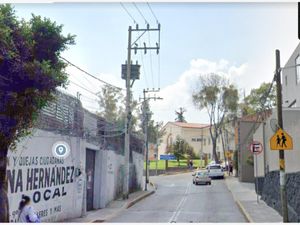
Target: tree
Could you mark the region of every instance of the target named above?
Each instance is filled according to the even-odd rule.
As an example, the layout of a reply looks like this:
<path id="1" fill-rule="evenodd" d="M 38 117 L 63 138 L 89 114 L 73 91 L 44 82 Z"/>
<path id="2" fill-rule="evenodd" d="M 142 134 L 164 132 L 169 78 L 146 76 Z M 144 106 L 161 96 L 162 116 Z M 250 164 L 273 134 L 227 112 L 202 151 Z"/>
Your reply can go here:
<path id="1" fill-rule="evenodd" d="M 120 111 L 124 111 L 123 110 L 119 104 L 120 104 L 120 102 L 124 97 L 120 89 L 117 88 L 106 84 L 98 94 L 99 98 L 100 98 L 99 103 L 101 110 L 99 114 L 105 119 L 110 122 L 117 122 L 120 117 Z"/>
<path id="2" fill-rule="evenodd" d="M 62 25 L 58 25 L 48 19 L 33 15 L 30 21 L 18 21 L 14 11 L 9 4 L 0 5 L 0 99 L 0 210 L 0 222 L 8 222 L 9 218 L 9 208 L 7 194 L 7 180 L 6 176 L 7 156 L 9 149 L 14 150 L 18 141 L 30 133 L 30 128 L 32 128 L 37 118 L 40 111 L 47 103 L 55 98 L 54 94 L 56 87 L 61 86 L 65 87 L 67 80 L 67 75 L 64 70 L 67 65 L 59 57 L 61 52 L 66 49 L 68 45 L 74 44 L 74 36 L 68 35 L 66 36 L 62 35 Z"/>
<path id="3" fill-rule="evenodd" d="M 187 111 L 182 107 L 180 107 L 179 110 L 179 112 L 175 111 L 175 113 L 177 117 L 176 116 L 175 121 L 179 122 L 183 122 L 186 123 L 187 122 L 184 117 L 184 115 L 183 114 Z"/>
<path id="4" fill-rule="evenodd" d="M 125 123 L 126 111 L 124 106 L 125 104 L 125 97 L 119 88 L 113 87 L 109 85 L 105 85 L 102 89 L 98 94 L 99 98 L 100 98 L 99 103 L 101 110 L 98 114 L 102 117 L 107 121 L 111 123 L 116 127 L 113 131 L 121 131 L 126 128 L 125 127 Z M 138 110 L 137 106 L 138 104 L 136 100 L 132 100 L 130 104 L 131 112 L 131 129 L 135 132 L 138 119 Z M 133 96 L 131 94 L 131 100 Z"/>
<path id="5" fill-rule="evenodd" d="M 212 142 L 212 151 L 213 159 L 217 162 L 219 162 L 218 156 L 216 150 L 217 140 L 218 138 L 224 122 L 224 118 L 229 115 L 236 114 L 238 105 L 238 92 L 234 85 L 229 83 L 228 79 L 217 74 L 208 74 L 210 75 L 200 76 L 197 89 L 194 92 L 192 96 L 194 105 L 201 110 L 206 108 L 209 118 L 210 127 L 209 129 Z"/>
<path id="6" fill-rule="evenodd" d="M 262 111 L 273 108 L 276 104 L 276 91 L 275 86 L 272 86 L 270 93 L 268 93 L 271 83 L 262 83 L 258 88 L 254 89 L 252 89 L 249 95 L 245 97 L 243 101 L 240 105 L 240 107 L 243 116 L 256 113 L 257 112 Z"/>
<path id="7" fill-rule="evenodd" d="M 193 148 L 189 145 L 187 141 L 186 141 L 182 138 L 179 136 L 177 136 L 175 142 L 176 143 L 173 143 L 171 148 L 166 151 L 169 153 L 170 153 L 174 154 L 177 160 L 178 164 L 179 167 L 180 165 L 180 159 L 183 159 L 187 157 L 185 156 L 188 156 L 192 158 L 195 156 Z"/>
<path id="8" fill-rule="evenodd" d="M 148 111 L 148 128 L 147 126 L 148 134 L 148 141 L 151 143 L 156 143 L 157 141 L 160 142 L 161 140 L 161 139 L 165 133 L 165 131 L 163 128 L 163 122 L 158 122 L 156 123 L 152 118 L 153 113 L 150 108 L 149 101 L 146 101 L 144 105 L 142 105 L 141 112 L 139 113 L 139 117 L 140 121 L 143 121 L 140 124 L 140 129 L 141 133 L 144 133 L 145 124 L 145 120 L 144 116 L 142 112 L 145 110 L 147 113 Z M 158 137 L 158 141 L 157 139 Z"/>

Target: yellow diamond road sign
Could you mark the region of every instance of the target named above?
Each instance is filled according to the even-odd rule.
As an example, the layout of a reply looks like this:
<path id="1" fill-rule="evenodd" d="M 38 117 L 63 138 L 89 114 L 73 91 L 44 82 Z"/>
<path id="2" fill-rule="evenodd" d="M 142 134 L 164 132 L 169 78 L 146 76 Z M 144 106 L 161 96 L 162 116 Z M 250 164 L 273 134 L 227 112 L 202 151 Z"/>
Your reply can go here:
<path id="1" fill-rule="evenodd" d="M 232 157 L 233 153 L 234 152 L 229 151 L 225 151 L 226 157 Z"/>
<path id="2" fill-rule="evenodd" d="M 293 148 L 293 141 L 291 136 L 286 132 L 280 128 L 279 128 L 275 134 L 271 137 L 270 142 L 270 149 L 273 150 L 292 150 Z"/>

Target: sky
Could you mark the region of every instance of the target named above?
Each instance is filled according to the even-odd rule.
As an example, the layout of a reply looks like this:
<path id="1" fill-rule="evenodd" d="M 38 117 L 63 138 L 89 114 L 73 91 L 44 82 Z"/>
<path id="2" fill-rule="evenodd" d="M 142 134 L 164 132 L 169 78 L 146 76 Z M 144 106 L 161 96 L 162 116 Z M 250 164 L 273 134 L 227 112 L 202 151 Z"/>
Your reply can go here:
<path id="1" fill-rule="evenodd" d="M 154 51 L 131 53 L 134 64 L 137 60 L 141 67 L 141 75 L 140 80 L 136 80 L 132 88 L 134 98 L 139 101 L 144 89 L 161 89 L 156 95 L 164 99 L 150 102 L 154 120 L 166 122 L 175 120 L 175 111 L 182 107 L 186 109 L 185 117 L 187 122 L 202 123 L 209 123 L 206 110 L 199 111 L 192 103 L 192 93 L 196 89 L 199 76 L 211 73 L 217 73 L 225 76 L 237 86 L 241 98 L 249 93 L 252 88 L 256 88 L 263 82 L 271 82 L 275 68 L 275 50 L 279 49 L 281 53 L 281 64 L 284 65 L 298 44 L 297 3 L 154 3 L 149 4 L 161 26 L 160 43 L 160 51 L 158 55 Z M 63 53 L 64 57 L 76 65 L 101 79 L 121 88 L 125 88 L 125 81 L 121 79 L 121 64 L 125 63 L 127 56 L 128 26 L 135 26 L 134 22 L 124 9 L 120 3 L 53 3 L 51 4 L 14 4 L 16 15 L 20 18 L 30 19 L 32 13 L 43 16 L 64 25 L 63 32 L 76 35 L 76 44 Z M 104 84 L 86 75 L 74 67 L 68 66 L 67 71 L 69 75 L 70 84 L 65 91 L 75 96 L 80 91 L 83 106 L 92 112 L 99 111 L 98 98 L 93 94 L 100 91 Z M 146 20 L 152 29 L 157 27 L 157 22 L 146 3 L 122 3 L 141 28 L 146 27 Z M 149 46 L 155 45 L 158 39 L 157 34 L 148 32 L 141 39 L 141 45 L 144 41 Z M 133 34 L 133 40 L 138 37 Z"/>

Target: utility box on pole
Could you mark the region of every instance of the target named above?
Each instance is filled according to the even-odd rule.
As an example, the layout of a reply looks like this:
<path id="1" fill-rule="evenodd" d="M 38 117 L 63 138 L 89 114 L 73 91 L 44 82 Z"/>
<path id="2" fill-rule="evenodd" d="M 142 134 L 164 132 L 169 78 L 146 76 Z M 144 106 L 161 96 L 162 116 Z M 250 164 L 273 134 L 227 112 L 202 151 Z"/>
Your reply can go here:
<path id="1" fill-rule="evenodd" d="M 132 64 L 131 65 L 131 70 L 130 79 L 133 80 L 139 80 L 140 78 L 140 68 L 141 66 L 137 64 L 136 65 Z M 127 64 L 122 64 L 122 76 L 121 74 L 122 79 L 126 80 L 127 74 Z"/>

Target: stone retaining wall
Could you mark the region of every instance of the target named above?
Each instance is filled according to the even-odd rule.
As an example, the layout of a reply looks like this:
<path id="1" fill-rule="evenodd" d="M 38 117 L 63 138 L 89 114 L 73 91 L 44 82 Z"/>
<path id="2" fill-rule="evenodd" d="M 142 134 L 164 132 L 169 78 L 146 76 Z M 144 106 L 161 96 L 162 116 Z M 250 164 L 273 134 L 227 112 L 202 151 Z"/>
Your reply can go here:
<path id="1" fill-rule="evenodd" d="M 288 206 L 289 222 L 300 222 L 300 193 L 299 189 L 300 185 L 300 172 L 295 173 L 291 173 L 287 174 L 286 179 L 287 196 Z M 264 179 L 262 190 L 262 199 L 270 206 L 276 210 L 281 214 L 281 205 L 280 192 L 279 175 L 279 171 L 272 171 L 267 173 Z"/>

